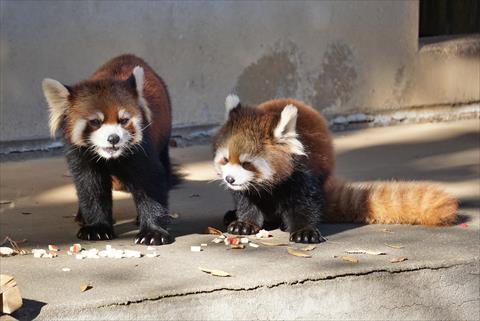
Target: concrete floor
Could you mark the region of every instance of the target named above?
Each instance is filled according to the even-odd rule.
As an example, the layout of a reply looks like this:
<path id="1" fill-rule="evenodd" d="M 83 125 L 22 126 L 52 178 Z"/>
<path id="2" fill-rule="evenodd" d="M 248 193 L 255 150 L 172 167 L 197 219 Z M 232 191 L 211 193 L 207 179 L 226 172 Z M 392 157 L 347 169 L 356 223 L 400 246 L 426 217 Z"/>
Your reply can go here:
<path id="1" fill-rule="evenodd" d="M 262 247 L 228 251 L 223 244 L 210 243 L 212 236 L 202 234 L 207 225 L 222 228 L 222 214 L 231 207 L 230 195 L 219 186 L 211 166 L 211 151 L 209 145 L 172 149 L 173 160 L 182 165 L 186 182 L 170 194 L 171 212 L 179 215 L 171 229 L 176 238 L 175 244 L 157 248 L 158 258 L 77 260 L 65 254 L 67 246 L 79 241 L 74 237 L 78 227 L 72 220 L 76 209 L 76 195 L 62 157 L 1 163 L 0 199 L 13 201 L 0 207 L 0 237 L 9 236 L 15 240 L 27 239 L 26 248 L 44 247 L 52 243 L 62 247 L 59 257 L 52 259 L 36 259 L 31 256 L 0 258 L 1 273 L 15 275 L 24 300 L 24 307 L 13 315 L 19 319 L 195 319 L 199 320 L 256 319 L 480 319 L 479 217 L 480 199 L 479 171 L 480 157 L 478 119 L 456 122 L 377 128 L 335 134 L 335 141 L 338 158 L 338 175 L 350 180 L 361 181 L 380 179 L 433 180 L 460 199 L 460 225 L 442 228 L 392 225 L 322 225 L 321 232 L 329 239 L 312 251 L 313 258 L 301 258 L 288 255 L 285 247 Z M 131 199 L 127 194 L 115 192 L 114 213 L 118 238 L 110 242 L 81 242 L 85 248 L 103 248 L 107 243 L 119 248 L 129 248 L 147 252 L 145 247 L 132 244 L 137 227 L 132 223 L 136 214 Z M 385 251 L 387 256 L 357 255 L 359 263 L 351 263 L 334 256 L 345 255 L 344 250 L 360 249 Z M 219 279 L 199 271 L 199 266 L 231 272 L 232 277 Z M 190 253 L 190 246 L 209 243 L 202 253 Z M 274 230 L 274 240 L 287 241 L 289 234 Z M 92 283 L 93 289 L 80 293 L 79 285 L 86 282 Z M 389 263 L 393 256 L 405 256 L 409 260 L 399 263 Z M 405 247 L 400 249 L 387 248 L 384 243 L 398 243 Z M 71 272 L 62 272 L 63 267 L 71 268 Z"/>

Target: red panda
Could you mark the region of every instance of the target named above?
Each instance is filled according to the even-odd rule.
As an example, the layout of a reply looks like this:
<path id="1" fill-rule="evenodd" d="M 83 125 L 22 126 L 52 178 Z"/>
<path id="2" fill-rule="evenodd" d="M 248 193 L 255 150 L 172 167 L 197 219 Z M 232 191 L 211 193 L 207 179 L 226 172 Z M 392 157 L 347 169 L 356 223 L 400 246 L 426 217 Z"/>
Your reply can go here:
<path id="1" fill-rule="evenodd" d="M 109 61 L 99 68 L 89 79 L 72 86 L 66 86 L 53 79 L 44 79 L 42 84 L 44 93 L 49 107 L 50 117 L 49 125 L 52 136 L 60 128 L 65 145 L 65 156 L 75 184 L 79 201 L 78 217 L 83 224 L 77 235 L 80 239 L 95 240 L 110 239 L 114 237 L 112 214 L 112 184 L 117 188 L 121 186 L 133 195 L 139 216 L 140 231 L 135 239 L 135 243 L 154 244 L 164 244 L 173 242 L 173 238 L 166 229 L 169 217 L 167 207 L 168 191 L 172 177 L 168 148 L 171 130 L 171 103 L 165 83 L 145 61 L 133 55 L 122 55 Z"/>
<path id="2" fill-rule="evenodd" d="M 333 144 L 326 120 L 313 108 L 299 101 L 291 99 L 279 99 L 267 101 L 253 108 L 241 106 L 238 96 L 231 95 L 226 98 L 227 120 L 214 138 L 214 165 L 224 184 L 232 191 L 236 207 L 236 220 L 229 224 L 228 232 L 239 234 L 253 234 L 267 224 L 280 225 L 290 232 L 290 241 L 305 243 L 317 243 L 323 240 L 316 226 L 320 222 L 344 222 L 398 224 L 447 225 L 456 221 L 457 201 L 433 184 L 424 182 L 380 182 L 363 185 L 343 182 L 334 176 L 335 160 Z"/>

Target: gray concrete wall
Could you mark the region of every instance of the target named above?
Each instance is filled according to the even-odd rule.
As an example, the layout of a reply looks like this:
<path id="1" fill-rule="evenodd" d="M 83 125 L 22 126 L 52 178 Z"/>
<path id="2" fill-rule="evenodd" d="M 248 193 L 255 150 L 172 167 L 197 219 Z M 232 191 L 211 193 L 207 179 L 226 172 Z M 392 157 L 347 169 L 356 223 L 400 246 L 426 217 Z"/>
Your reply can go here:
<path id="1" fill-rule="evenodd" d="M 40 85 L 42 78 L 51 77 L 68 84 L 86 78 L 101 64 L 115 55 L 130 52 L 145 58 L 167 82 L 173 101 L 174 126 L 215 124 L 223 120 L 223 99 L 229 92 L 236 91 L 245 102 L 253 103 L 279 96 L 295 97 L 309 102 L 327 115 L 346 114 L 359 111 L 374 113 L 381 110 L 415 106 L 465 103 L 480 100 L 480 37 L 420 47 L 418 41 L 418 3 L 413 1 L 226 2 L 88 1 L 1 1 L 1 33 L 0 46 L 1 81 L 0 142 L 48 138 L 46 107 Z"/>

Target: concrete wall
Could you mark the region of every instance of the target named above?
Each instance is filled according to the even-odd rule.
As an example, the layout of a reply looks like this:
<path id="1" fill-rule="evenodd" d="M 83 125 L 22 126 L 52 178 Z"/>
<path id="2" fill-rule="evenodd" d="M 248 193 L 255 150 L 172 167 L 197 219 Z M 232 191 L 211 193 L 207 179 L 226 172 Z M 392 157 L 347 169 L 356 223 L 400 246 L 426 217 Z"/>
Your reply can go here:
<path id="1" fill-rule="evenodd" d="M 45 77 L 55 78 L 67 84 L 86 78 L 101 64 L 113 56 L 128 52 L 144 57 L 167 82 L 173 100 L 174 126 L 214 124 L 223 120 L 223 99 L 229 92 L 236 91 L 245 102 L 256 103 L 273 97 L 288 96 L 305 100 L 328 115 L 352 113 L 358 111 L 374 113 L 379 110 L 425 105 L 456 104 L 480 100 L 480 37 L 475 37 L 457 42 L 439 43 L 418 48 L 418 3 L 413 1 L 226 2 L 93 1 L 1 1 L 1 33 L 0 46 L 1 81 L 0 142 L 48 138 L 46 106 L 42 96 L 40 82 Z"/>

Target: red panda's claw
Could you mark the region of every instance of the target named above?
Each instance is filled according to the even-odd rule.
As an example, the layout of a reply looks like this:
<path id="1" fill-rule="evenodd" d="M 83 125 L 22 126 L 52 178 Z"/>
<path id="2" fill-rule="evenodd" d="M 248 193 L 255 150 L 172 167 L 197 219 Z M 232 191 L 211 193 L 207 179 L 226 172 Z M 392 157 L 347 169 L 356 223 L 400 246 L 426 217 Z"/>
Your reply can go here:
<path id="1" fill-rule="evenodd" d="M 317 228 L 308 227 L 303 229 L 302 229 L 295 232 L 291 233 L 290 237 L 290 241 L 298 243 L 320 243 L 324 241 L 325 240 L 321 235 Z"/>

